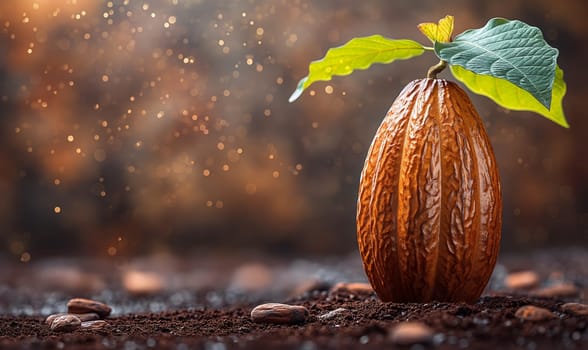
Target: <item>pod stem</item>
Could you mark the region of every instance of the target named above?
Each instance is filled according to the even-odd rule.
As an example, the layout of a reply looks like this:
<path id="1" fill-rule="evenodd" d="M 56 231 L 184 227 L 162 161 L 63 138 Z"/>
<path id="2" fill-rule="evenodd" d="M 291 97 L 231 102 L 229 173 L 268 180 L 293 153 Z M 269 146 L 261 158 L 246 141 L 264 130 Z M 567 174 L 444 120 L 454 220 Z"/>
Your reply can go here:
<path id="1" fill-rule="evenodd" d="M 445 69 L 447 65 L 447 62 L 442 60 L 440 60 L 437 64 L 429 68 L 428 72 L 427 73 L 427 78 L 432 79 L 436 79 L 438 73 L 439 73 Z"/>

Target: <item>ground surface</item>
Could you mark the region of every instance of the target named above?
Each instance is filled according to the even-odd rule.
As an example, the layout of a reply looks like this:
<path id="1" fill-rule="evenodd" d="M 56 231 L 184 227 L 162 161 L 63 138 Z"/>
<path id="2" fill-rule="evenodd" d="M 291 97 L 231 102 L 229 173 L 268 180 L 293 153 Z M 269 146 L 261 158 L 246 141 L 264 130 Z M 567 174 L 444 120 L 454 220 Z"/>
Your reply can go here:
<path id="1" fill-rule="evenodd" d="M 178 349 L 199 348 L 215 350 L 248 348 L 313 349 L 379 349 L 383 348 L 496 349 L 588 349 L 588 317 L 564 312 L 561 307 L 567 301 L 586 303 L 588 288 L 588 251 L 579 248 L 502 257 L 487 291 L 479 301 L 473 304 L 448 303 L 407 304 L 383 303 L 371 292 L 331 291 L 335 282 L 364 280 L 359 260 L 355 256 L 319 262 L 298 261 L 289 263 L 271 262 L 236 262 L 210 263 L 211 259 L 197 259 L 186 262 L 167 257 L 120 263 L 114 269 L 111 263 L 74 260 L 48 261 L 25 265 L 2 264 L 0 271 L 0 348 L 38 348 L 43 349 L 78 348 L 101 349 L 134 349 L 157 348 Z M 70 297 L 92 297 L 112 305 L 115 312 L 107 319 L 109 326 L 97 331 L 79 330 L 66 334 L 53 332 L 43 321 L 48 314 L 65 311 L 65 304 Z M 306 322 L 296 325 L 268 325 L 253 323 L 250 318 L 251 308 L 268 300 L 306 306 L 311 313 Z M 392 342 L 390 334 L 395 325 L 408 320 L 422 322 L 432 328 L 434 336 L 428 344 L 402 348 Z M 540 278 L 539 285 L 530 290 L 515 290 L 506 288 L 504 281 L 510 271 L 533 270 Z M 535 305 L 551 310 L 556 318 L 540 321 L 527 321 L 515 317 L 516 310 L 523 305 Z M 577 288 L 575 292 L 546 298 L 536 296 L 537 290 L 562 283 L 572 284 Z M 347 309 L 330 318 L 320 317 L 337 308 Z"/>

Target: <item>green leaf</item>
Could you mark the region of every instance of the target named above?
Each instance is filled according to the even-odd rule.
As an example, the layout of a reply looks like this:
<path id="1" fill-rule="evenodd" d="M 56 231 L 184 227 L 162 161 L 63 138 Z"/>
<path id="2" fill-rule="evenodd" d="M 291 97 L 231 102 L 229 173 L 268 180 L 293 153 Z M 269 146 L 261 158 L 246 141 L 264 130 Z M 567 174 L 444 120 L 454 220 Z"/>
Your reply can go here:
<path id="1" fill-rule="evenodd" d="M 447 15 L 436 23 L 420 23 L 417 27 L 426 37 L 430 39 L 433 43 L 437 41 L 442 42 L 450 42 L 453 31 L 454 25 L 454 17 L 450 15 Z"/>
<path id="2" fill-rule="evenodd" d="M 511 21 L 499 18 L 490 20 L 483 28 L 466 31 L 456 37 L 454 41 L 450 43 L 435 42 L 435 51 L 440 58 L 446 61 L 451 65 L 461 66 L 477 74 L 489 75 L 507 80 L 521 88 L 526 90 L 549 110 L 551 105 L 551 98 L 558 50 L 550 46 L 543 38 L 541 31 L 537 28 L 516 20 Z"/>
<path id="3" fill-rule="evenodd" d="M 556 70 L 555 79 L 553 84 L 551 109 L 549 110 L 543 105 L 527 91 L 522 89 L 506 80 L 486 75 L 482 75 L 476 74 L 457 65 L 449 66 L 453 75 L 473 92 L 487 97 L 503 107 L 512 110 L 532 111 L 541 115 L 566 128 L 569 127 L 564 114 L 562 102 L 566 92 L 566 86 L 563 76 L 563 71 L 556 65 Z"/>
<path id="4" fill-rule="evenodd" d="M 353 70 L 360 69 L 366 69 L 375 63 L 389 63 L 395 60 L 402 59 L 406 59 L 421 55 L 425 50 L 423 46 L 419 43 L 414 41 L 405 39 L 399 40 L 389 39 L 379 35 L 351 39 L 349 42 L 339 47 L 329 49 L 323 59 L 311 62 L 309 69 L 309 74 L 299 82 L 297 88 L 289 99 L 289 103 L 295 101 L 302 93 L 302 92 L 314 82 L 319 81 L 328 81 L 335 75 L 349 75 Z"/>

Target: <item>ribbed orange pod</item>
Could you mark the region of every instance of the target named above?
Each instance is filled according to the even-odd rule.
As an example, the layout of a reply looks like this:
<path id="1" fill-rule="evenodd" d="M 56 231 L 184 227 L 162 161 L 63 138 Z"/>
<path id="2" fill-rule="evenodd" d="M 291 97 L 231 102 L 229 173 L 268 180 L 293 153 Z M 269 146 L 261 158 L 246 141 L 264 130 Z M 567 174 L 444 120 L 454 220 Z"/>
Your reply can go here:
<path id="1" fill-rule="evenodd" d="M 357 213 L 357 237 L 365 271 L 375 291 L 383 301 L 402 302 L 453 301 L 473 302 L 481 295 L 493 271 L 499 248 L 501 229 L 501 192 L 497 165 L 484 125 L 466 93 L 454 83 L 440 79 L 420 79 L 409 83 L 394 102 L 378 130 L 368 152 L 360 182 Z"/>

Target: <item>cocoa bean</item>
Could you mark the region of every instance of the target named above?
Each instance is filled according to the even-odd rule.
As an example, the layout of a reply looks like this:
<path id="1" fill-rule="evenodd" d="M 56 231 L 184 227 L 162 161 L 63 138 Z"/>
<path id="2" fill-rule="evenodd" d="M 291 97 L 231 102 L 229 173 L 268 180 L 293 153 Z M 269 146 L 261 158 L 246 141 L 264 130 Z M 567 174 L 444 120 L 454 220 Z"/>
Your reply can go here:
<path id="1" fill-rule="evenodd" d="M 579 289 L 574 284 L 570 283 L 564 283 L 566 282 L 550 286 L 534 291 L 532 295 L 540 297 L 553 298 L 574 297 L 579 294 Z"/>
<path id="2" fill-rule="evenodd" d="M 107 322 L 103 320 L 95 320 L 91 321 L 81 322 L 81 328 L 89 330 L 99 330 L 104 328 L 108 326 L 108 322 Z"/>
<path id="3" fill-rule="evenodd" d="M 398 345 L 404 345 L 406 346 L 416 344 L 426 344 L 432 342 L 434 333 L 432 329 L 424 323 L 418 322 L 404 322 L 398 324 L 390 331 L 389 335 L 389 339 L 394 343 Z"/>
<path id="4" fill-rule="evenodd" d="M 48 316 L 45 321 L 45 322 L 47 325 L 51 325 L 51 324 L 55 319 L 56 318 L 62 316 L 69 315 L 66 313 L 56 313 L 58 314 L 53 314 Z"/>
<path id="5" fill-rule="evenodd" d="M 516 272 L 511 273 L 506 277 L 505 282 L 506 287 L 510 289 L 529 289 L 534 287 L 538 285 L 540 280 L 539 276 L 536 272 L 532 271 L 522 271 Z"/>
<path id="6" fill-rule="evenodd" d="M 309 311 L 303 306 L 292 305 L 276 303 L 267 303 L 256 306 L 251 312 L 251 318 L 253 322 L 260 323 L 290 324 L 303 323 L 309 315 Z"/>
<path id="7" fill-rule="evenodd" d="M 129 293 L 136 295 L 152 295 L 161 292 L 165 287 L 165 282 L 163 278 L 160 274 L 153 272 L 147 272 L 131 270 L 125 273 L 122 278 L 122 284 Z"/>
<path id="8" fill-rule="evenodd" d="M 81 314 L 75 314 L 75 316 L 77 316 L 83 322 L 98 320 L 100 319 L 100 315 L 99 315 L 96 313 L 85 313 Z"/>
<path id="9" fill-rule="evenodd" d="M 561 306 L 561 308 L 564 312 L 569 313 L 580 316 L 588 316 L 588 305 L 579 303 L 566 303 Z"/>
<path id="10" fill-rule="evenodd" d="M 542 321 L 554 318 L 556 317 L 554 313 L 547 309 L 531 305 L 521 306 L 515 313 L 515 316 L 520 319 L 528 321 Z"/>
<path id="11" fill-rule="evenodd" d="M 78 314 L 90 313 L 94 313 L 98 314 L 102 318 L 106 317 L 111 314 L 112 309 L 107 305 L 103 303 L 96 301 L 88 299 L 80 298 L 75 298 L 70 300 L 67 304 L 68 310 L 69 313 Z"/>
<path id="12" fill-rule="evenodd" d="M 80 328 L 81 324 L 81 320 L 75 315 L 68 314 L 66 315 L 58 316 L 53 319 L 50 326 L 51 330 L 59 332 L 70 332 Z"/>
<path id="13" fill-rule="evenodd" d="M 94 313 L 73 314 L 68 313 L 56 313 L 58 314 L 53 314 L 48 316 L 46 319 L 46 324 L 51 325 L 51 324 L 55 318 L 62 316 L 68 315 L 72 315 L 76 316 L 83 322 L 88 321 L 97 320 L 101 317 L 98 314 Z"/>
<path id="14" fill-rule="evenodd" d="M 352 282 L 340 282 L 336 284 L 331 288 L 331 293 L 335 292 L 339 292 L 343 291 L 352 294 L 364 294 L 368 293 L 370 294 L 374 292 L 373 288 L 370 283 Z"/>

